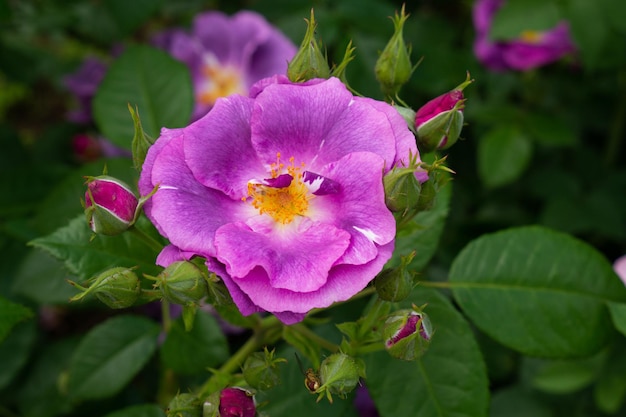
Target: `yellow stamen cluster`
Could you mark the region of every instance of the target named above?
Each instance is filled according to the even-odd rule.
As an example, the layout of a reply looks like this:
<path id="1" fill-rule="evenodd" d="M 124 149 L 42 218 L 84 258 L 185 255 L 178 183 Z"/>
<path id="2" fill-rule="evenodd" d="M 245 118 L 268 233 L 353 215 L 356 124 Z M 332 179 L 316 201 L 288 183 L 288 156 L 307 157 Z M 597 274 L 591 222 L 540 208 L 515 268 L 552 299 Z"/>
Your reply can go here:
<path id="1" fill-rule="evenodd" d="M 271 178 L 277 178 L 284 170 L 293 178 L 291 182 L 287 187 L 281 188 L 277 188 L 261 184 L 248 183 L 248 196 L 252 198 L 252 205 L 259 210 L 259 214 L 269 214 L 277 223 L 286 224 L 291 223 L 295 217 L 305 215 L 309 206 L 309 201 L 312 196 L 309 192 L 303 181 L 302 168 L 294 166 L 294 157 L 291 157 L 287 166 L 280 162 L 280 153 L 277 153 L 277 163 L 271 164 L 270 169 Z"/>
<path id="2" fill-rule="evenodd" d="M 527 31 L 523 31 L 520 35 L 520 39 L 525 42 L 532 44 L 536 44 L 542 41 L 544 35 L 542 32 L 530 30 L 525 30 Z"/>
<path id="3" fill-rule="evenodd" d="M 197 95 L 197 101 L 206 105 L 213 105 L 218 98 L 228 96 L 235 93 L 245 93 L 241 77 L 237 70 L 233 68 L 221 66 L 218 62 L 208 61 L 202 68 L 202 74 L 206 80 L 206 88 L 202 89 Z"/>

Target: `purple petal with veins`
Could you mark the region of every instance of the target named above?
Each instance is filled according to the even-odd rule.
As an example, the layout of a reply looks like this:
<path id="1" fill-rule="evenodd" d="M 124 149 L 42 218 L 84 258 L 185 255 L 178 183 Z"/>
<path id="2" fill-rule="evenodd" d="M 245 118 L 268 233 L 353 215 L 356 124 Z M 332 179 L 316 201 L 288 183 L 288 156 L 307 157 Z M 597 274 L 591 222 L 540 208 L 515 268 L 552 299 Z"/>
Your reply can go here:
<path id="1" fill-rule="evenodd" d="M 337 194 L 340 190 L 340 185 L 335 181 L 331 179 L 315 173 L 306 170 L 303 174 L 303 178 L 304 182 L 308 184 L 310 191 L 315 195 L 320 195 Z"/>

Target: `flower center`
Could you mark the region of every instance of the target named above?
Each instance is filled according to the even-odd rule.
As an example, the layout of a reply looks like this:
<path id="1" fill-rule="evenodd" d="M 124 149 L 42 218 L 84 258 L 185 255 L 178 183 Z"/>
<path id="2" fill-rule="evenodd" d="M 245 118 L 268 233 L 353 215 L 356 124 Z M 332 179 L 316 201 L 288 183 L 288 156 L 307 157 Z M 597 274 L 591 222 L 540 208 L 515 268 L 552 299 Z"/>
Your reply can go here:
<path id="1" fill-rule="evenodd" d="M 240 71 L 231 65 L 221 65 L 219 61 L 211 54 L 207 54 L 204 58 L 204 62 L 201 71 L 203 78 L 197 96 L 197 101 L 202 104 L 212 106 L 218 98 L 228 96 L 235 93 L 245 94 L 246 90 Z"/>
<path id="2" fill-rule="evenodd" d="M 313 197 L 309 191 L 303 180 L 302 167 L 296 167 L 294 164 L 294 157 L 290 157 L 288 166 L 280 162 L 280 153 L 277 153 L 277 163 L 271 164 L 270 168 L 271 178 L 266 180 L 266 184 L 248 183 L 248 196 L 252 198 L 252 205 L 259 210 L 259 214 L 269 214 L 277 223 L 286 224 L 291 223 L 296 216 L 304 216 L 309 206 L 309 200 Z M 286 173 L 280 173 L 286 170 Z"/>
<path id="3" fill-rule="evenodd" d="M 520 40 L 530 44 L 537 44 L 541 42 L 544 36 L 545 35 L 541 32 L 532 30 L 524 30 L 520 35 Z"/>

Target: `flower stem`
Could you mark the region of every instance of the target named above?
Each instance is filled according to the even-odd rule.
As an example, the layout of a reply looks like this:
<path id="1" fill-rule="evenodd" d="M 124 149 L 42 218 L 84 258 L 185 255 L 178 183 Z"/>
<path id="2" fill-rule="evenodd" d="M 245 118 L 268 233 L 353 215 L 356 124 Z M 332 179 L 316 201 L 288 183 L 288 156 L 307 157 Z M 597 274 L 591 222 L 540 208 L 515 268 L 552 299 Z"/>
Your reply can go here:
<path id="1" fill-rule="evenodd" d="M 163 249 L 163 245 L 140 229 L 136 226 L 132 226 L 127 230 L 135 236 L 142 241 L 149 247 L 158 253 Z"/>
<path id="2" fill-rule="evenodd" d="M 337 352 L 339 350 L 339 346 L 323 338 L 301 323 L 297 323 L 299 324 L 292 325 L 291 328 L 307 338 L 307 339 L 316 343 L 323 348 L 333 353 Z"/>
<path id="3" fill-rule="evenodd" d="M 171 327 L 171 323 L 172 323 L 170 311 L 170 306 L 169 302 L 165 299 L 161 299 L 161 309 L 163 329 L 166 334 L 170 331 Z"/>
<path id="4" fill-rule="evenodd" d="M 424 281 L 420 281 L 418 285 L 431 288 L 451 288 L 455 285 L 449 282 L 440 282 Z"/>
<path id="5" fill-rule="evenodd" d="M 215 389 L 215 385 L 219 383 L 219 379 L 225 374 L 231 374 L 238 370 L 248 356 L 262 347 L 275 342 L 280 338 L 281 332 L 276 332 L 284 325 L 274 316 L 268 316 L 261 321 L 259 326 L 255 330 L 253 335 L 220 367 L 218 371 L 205 382 L 199 390 L 198 397 L 202 399 L 210 394 Z"/>

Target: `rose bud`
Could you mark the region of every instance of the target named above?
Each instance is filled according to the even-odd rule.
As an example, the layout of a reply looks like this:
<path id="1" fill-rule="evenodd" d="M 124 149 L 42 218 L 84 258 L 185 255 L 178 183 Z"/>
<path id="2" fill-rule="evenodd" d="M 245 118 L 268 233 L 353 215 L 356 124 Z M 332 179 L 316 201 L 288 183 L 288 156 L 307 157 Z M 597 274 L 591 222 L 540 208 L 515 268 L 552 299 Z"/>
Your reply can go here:
<path id="1" fill-rule="evenodd" d="M 195 395 L 188 393 L 183 393 L 175 396 L 170 402 L 165 412 L 167 417 L 201 417 L 202 413 L 201 401 Z"/>
<path id="2" fill-rule="evenodd" d="M 416 112 L 415 121 L 415 125 L 417 136 L 418 147 L 421 152 L 431 152 L 435 150 L 442 150 L 447 149 L 453 145 L 458 139 L 462 129 L 464 118 L 463 114 L 464 102 L 463 89 L 472 82 L 468 75 L 467 80 L 454 89 L 429 101 Z"/>
<path id="3" fill-rule="evenodd" d="M 111 235 L 117 235 L 125 231 L 135 222 L 135 218 L 139 202 L 137 198 L 128 185 L 117 179 L 104 175 L 97 177 L 87 177 L 87 190 L 85 196 L 85 214 L 90 227 L 96 234 Z"/>
<path id="4" fill-rule="evenodd" d="M 396 14 L 393 19 L 394 29 L 394 33 L 375 64 L 375 73 L 378 81 L 384 94 L 390 97 L 394 97 L 398 92 L 403 84 L 408 81 L 413 71 L 412 65 L 410 59 L 411 50 L 406 44 L 403 38 L 403 27 L 408 17 L 405 13 L 403 4 L 400 15 Z"/>
<path id="5" fill-rule="evenodd" d="M 132 270 L 132 268 L 117 267 L 108 270 L 87 281 L 89 287 L 84 287 L 70 281 L 71 284 L 83 291 L 70 299 L 70 301 L 76 301 L 81 299 L 89 294 L 93 294 L 102 302 L 109 307 L 115 309 L 127 308 L 133 305 L 137 300 L 141 291 L 140 286 L 140 282 L 137 276 Z"/>
<path id="6" fill-rule="evenodd" d="M 294 57 L 289 63 L 287 73 L 289 80 L 293 82 L 302 82 L 317 78 L 329 79 L 330 75 L 330 69 L 325 54 L 322 53 L 320 46 L 315 36 L 315 31 L 317 24 L 314 19 L 313 9 L 311 9 L 311 16 L 310 20 L 306 20 L 307 24 L 307 30 L 301 45 L 298 51 Z"/>
<path id="7" fill-rule="evenodd" d="M 242 388 L 234 387 L 230 387 L 222 390 L 219 399 L 219 417 L 254 417 L 256 412 L 256 408 L 254 396 L 251 392 Z"/>
<path id="8" fill-rule="evenodd" d="M 408 255 L 401 257 L 401 262 L 399 266 L 391 269 L 387 269 L 377 276 L 375 280 L 375 288 L 380 298 L 386 301 L 396 302 L 401 301 L 409 295 L 414 285 L 414 279 L 413 274 L 409 271 L 407 267 L 413 259 L 415 255 L 415 250 Z"/>
<path id="9" fill-rule="evenodd" d="M 282 362 L 286 362 L 286 359 L 282 358 L 274 358 L 274 351 L 268 351 L 266 347 L 264 352 L 256 352 L 247 357 L 243 366 L 243 376 L 246 382 L 252 387 L 261 390 L 267 390 L 279 384 L 280 380 L 277 364 Z"/>
<path id="10" fill-rule="evenodd" d="M 343 398 L 357 386 L 360 378 L 365 376 L 365 370 L 363 362 L 345 354 L 340 352 L 331 355 L 322 361 L 319 374 L 322 384 L 317 390 L 320 394 L 318 402 L 325 392 L 328 399 L 332 404 L 332 394 L 336 394 Z"/>
<path id="11" fill-rule="evenodd" d="M 155 287 L 159 287 L 165 299 L 173 303 L 183 305 L 195 305 L 207 295 L 208 289 L 205 274 L 194 263 L 187 261 L 178 261 L 171 264 L 166 268 L 156 277 L 145 276 L 145 277 L 156 281 Z"/>
<path id="12" fill-rule="evenodd" d="M 429 346 L 432 335 L 432 327 L 428 316 L 415 306 L 413 310 L 407 309 L 398 311 L 387 318 L 383 330 L 383 334 L 387 351 L 394 357 L 400 359 L 409 361 L 414 360 L 422 356 Z"/>
<path id="13" fill-rule="evenodd" d="M 416 176 L 416 172 L 420 170 L 419 165 L 414 157 L 410 156 L 410 162 L 409 167 L 395 167 L 383 177 L 383 182 L 385 193 L 385 205 L 392 211 L 398 213 L 403 213 L 402 217 L 406 217 L 409 212 L 413 212 L 418 203 L 421 192 L 421 184 Z"/>

